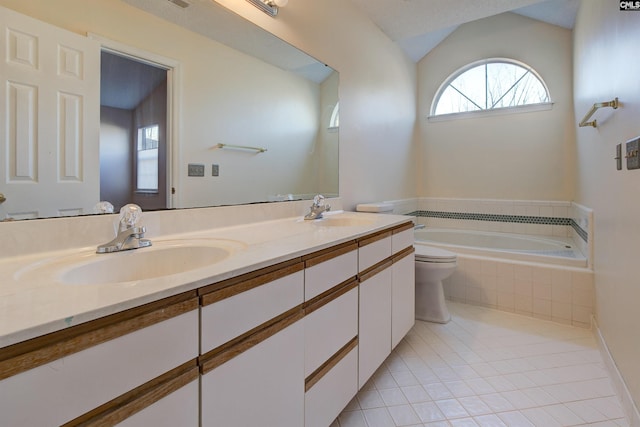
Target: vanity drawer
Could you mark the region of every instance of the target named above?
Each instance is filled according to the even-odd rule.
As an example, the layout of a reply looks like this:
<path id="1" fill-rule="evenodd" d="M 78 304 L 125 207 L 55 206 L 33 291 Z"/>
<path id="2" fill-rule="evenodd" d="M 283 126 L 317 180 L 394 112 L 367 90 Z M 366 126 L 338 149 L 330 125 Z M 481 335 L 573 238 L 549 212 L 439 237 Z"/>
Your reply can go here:
<path id="1" fill-rule="evenodd" d="M 327 366 L 327 371 L 315 379 L 306 380 L 305 405 L 305 427 L 325 427 L 330 425 L 356 394 L 358 390 L 358 350 L 357 339 L 354 339 L 331 360 L 331 365 Z"/>
<path id="2" fill-rule="evenodd" d="M 0 382 L 0 412 L 3 425 L 15 426 L 62 425 L 190 361 L 194 363 L 198 355 L 198 301 L 195 292 L 183 296 L 175 297 L 90 322 L 0 350 L 0 373 L 4 378 Z"/>
<path id="3" fill-rule="evenodd" d="M 358 272 L 362 272 L 391 256 L 392 254 L 392 231 L 385 231 L 363 238 L 358 241 L 359 250 L 358 251 Z"/>
<path id="4" fill-rule="evenodd" d="M 201 358 L 201 423 L 203 427 L 249 426 L 300 427 L 304 422 L 304 351 L 303 347 L 304 329 L 301 309 L 298 312 L 218 352 Z"/>
<path id="5" fill-rule="evenodd" d="M 392 230 L 392 253 L 395 254 L 407 248 L 414 245 L 414 227 L 413 222 L 410 222 L 397 227 Z"/>
<path id="6" fill-rule="evenodd" d="M 358 247 L 355 241 L 354 241 L 312 254 L 304 258 L 305 268 L 305 302 L 356 276 L 357 272 L 358 258 Z"/>
<path id="7" fill-rule="evenodd" d="M 357 279 L 353 280 L 327 296 L 312 303 L 305 310 L 305 376 L 309 376 L 341 348 L 358 334 L 358 298 Z"/>
<path id="8" fill-rule="evenodd" d="M 301 305 L 303 301 L 304 283 L 303 263 L 299 261 L 292 263 L 286 263 L 279 265 L 274 269 L 266 269 L 211 286 L 212 291 L 203 290 L 201 298 L 201 354 L 206 353 L 256 328 Z"/>

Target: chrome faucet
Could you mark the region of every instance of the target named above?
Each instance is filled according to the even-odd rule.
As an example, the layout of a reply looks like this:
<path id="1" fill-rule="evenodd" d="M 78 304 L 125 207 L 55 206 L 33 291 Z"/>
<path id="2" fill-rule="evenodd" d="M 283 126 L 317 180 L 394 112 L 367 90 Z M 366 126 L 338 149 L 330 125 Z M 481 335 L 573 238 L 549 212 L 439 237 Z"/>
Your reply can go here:
<path id="1" fill-rule="evenodd" d="M 306 215 L 304 217 L 305 220 L 310 220 L 321 219 L 323 212 L 330 211 L 330 205 L 324 203 L 325 197 L 321 195 L 316 195 L 313 200 L 313 202 L 310 208 L 310 212 Z"/>
<path id="2" fill-rule="evenodd" d="M 122 251 L 147 247 L 152 245 L 151 241 L 143 238 L 146 231 L 146 227 L 138 225 L 140 221 L 142 210 L 140 207 L 134 204 L 127 204 L 120 211 L 120 215 L 118 225 L 118 231 L 116 237 L 111 241 L 105 244 L 99 245 L 95 253 L 109 253 Z"/>

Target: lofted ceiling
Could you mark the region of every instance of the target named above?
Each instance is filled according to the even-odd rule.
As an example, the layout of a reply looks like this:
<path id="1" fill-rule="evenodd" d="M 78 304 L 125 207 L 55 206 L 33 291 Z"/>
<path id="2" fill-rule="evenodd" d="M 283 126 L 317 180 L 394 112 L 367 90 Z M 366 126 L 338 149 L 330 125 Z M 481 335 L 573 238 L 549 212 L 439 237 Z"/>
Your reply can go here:
<path id="1" fill-rule="evenodd" d="M 402 48 L 413 61 L 418 61 L 456 29 L 459 25 L 505 12 L 512 12 L 569 29 L 573 27 L 580 0 L 429 0 L 350 0 L 355 4 L 392 40 Z"/>

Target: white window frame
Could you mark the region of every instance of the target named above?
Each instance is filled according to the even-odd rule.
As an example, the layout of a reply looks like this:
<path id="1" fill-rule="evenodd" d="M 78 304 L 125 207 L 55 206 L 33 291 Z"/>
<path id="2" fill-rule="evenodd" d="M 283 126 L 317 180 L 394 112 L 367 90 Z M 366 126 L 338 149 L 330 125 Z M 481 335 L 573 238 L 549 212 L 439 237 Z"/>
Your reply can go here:
<path id="1" fill-rule="evenodd" d="M 432 101 L 428 118 L 429 121 L 442 121 L 455 119 L 498 115 L 528 112 L 548 110 L 552 109 L 553 104 L 550 92 L 546 83 L 537 71 L 527 64 L 513 59 L 496 57 L 498 58 L 488 58 L 470 63 L 458 69 L 447 77 L 439 87 Z M 449 86 L 454 81 L 461 75 L 470 70 L 476 67 L 492 63 L 505 63 L 514 65 L 523 68 L 533 75 L 540 82 L 547 94 L 548 102 L 521 105 L 517 106 L 485 109 L 472 111 L 458 112 L 436 115 L 435 112 L 439 101 L 443 93 Z"/>

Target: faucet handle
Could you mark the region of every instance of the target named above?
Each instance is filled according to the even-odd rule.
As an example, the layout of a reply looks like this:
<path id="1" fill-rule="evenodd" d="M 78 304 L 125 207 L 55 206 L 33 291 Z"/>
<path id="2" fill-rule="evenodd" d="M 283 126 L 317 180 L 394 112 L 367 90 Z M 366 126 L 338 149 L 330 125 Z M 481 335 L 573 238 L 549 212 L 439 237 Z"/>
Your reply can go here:
<path id="1" fill-rule="evenodd" d="M 134 204 L 127 204 L 120 209 L 119 227 L 119 231 L 124 231 L 128 229 L 134 228 L 139 222 L 141 218 L 142 214 L 142 209 L 138 205 Z"/>
<path id="2" fill-rule="evenodd" d="M 318 207 L 322 205 L 325 199 L 325 198 L 323 195 L 319 194 L 315 196 L 314 195 L 313 204 L 314 206 Z"/>

